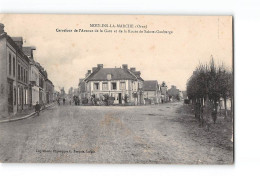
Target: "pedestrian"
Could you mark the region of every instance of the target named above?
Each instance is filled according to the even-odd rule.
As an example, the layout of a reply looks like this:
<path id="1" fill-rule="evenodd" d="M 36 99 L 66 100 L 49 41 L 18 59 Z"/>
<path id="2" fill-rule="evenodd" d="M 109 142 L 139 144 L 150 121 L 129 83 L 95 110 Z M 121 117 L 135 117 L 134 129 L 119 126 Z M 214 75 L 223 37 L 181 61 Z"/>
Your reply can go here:
<path id="1" fill-rule="evenodd" d="M 64 97 L 63 99 L 63 105 L 65 105 L 65 101 L 66 101 Z"/>
<path id="2" fill-rule="evenodd" d="M 41 107 L 40 105 L 37 100 L 35 107 L 35 112 L 37 113 L 38 117 L 41 109 Z"/>
<path id="3" fill-rule="evenodd" d="M 60 107 L 60 99 L 58 97 L 57 102 Z"/>

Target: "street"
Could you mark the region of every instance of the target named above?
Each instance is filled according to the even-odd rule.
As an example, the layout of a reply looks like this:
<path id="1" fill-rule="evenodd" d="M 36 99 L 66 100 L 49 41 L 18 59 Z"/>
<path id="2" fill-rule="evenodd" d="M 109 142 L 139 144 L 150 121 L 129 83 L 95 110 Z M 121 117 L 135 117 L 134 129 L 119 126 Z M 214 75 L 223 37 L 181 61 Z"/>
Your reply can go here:
<path id="1" fill-rule="evenodd" d="M 233 162 L 233 151 L 225 149 L 211 143 L 201 143 L 192 137 L 180 118 L 185 118 L 190 116 L 181 115 L 176 111 L 184 104 L 180 103 L 170 103 L 166 104 L 143 106 L 71 106 L 67 105 L 63 106 L 55 106 L 40 113 L 40 116 L 23 120 L 7 123 L 0 123 L 0 162 L 31 162 L 50 163 L 54 162 L 63 163 L 147 163 L 178 164 L 224 164 Z"/>

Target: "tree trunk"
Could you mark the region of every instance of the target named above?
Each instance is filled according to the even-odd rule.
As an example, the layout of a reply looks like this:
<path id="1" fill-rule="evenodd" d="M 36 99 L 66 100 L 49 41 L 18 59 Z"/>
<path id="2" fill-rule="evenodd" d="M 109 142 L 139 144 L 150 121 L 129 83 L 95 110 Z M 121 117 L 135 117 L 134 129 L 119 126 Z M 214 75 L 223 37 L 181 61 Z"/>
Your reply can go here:
<path id="1" fill-rule="evenodd" d="M 227 119 L 227 99 L 225 95 L 224 97 L 224 109 L 225 107 L 224 115 L 224 119 Z"/>
<path id="2" fill-rule="evenodd" d="M 231 97 L 231 117 L 233 123 L 233 97 Z"/>

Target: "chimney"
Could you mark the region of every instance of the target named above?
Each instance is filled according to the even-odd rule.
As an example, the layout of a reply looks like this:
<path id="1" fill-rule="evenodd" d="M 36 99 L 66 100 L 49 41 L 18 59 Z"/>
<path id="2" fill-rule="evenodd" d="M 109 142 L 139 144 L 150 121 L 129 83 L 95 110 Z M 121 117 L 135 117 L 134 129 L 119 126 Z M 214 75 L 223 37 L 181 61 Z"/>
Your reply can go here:
<path id="1" fill-rule="evenodd" d="M 127 64 L 123 64 L 122 67 L 124 69 L 128 69 L 128 65 Z"/>
<path id="2" fill-rule="evenodd" d="M 4 34 L 4 26 L 5 28 L 4 24 L 0 23 L 0 36 L 3 32 Z"/>
<path id="3" fill-rule="evenodd" d="M 141 73 L 140 71 L 135 71 L 134 73 L 135 75 L 140 77 Z"/>
<path id="4" fill-rule="evenodd" d="M 91 74 L 91 70 L 87 70 L 89 71 L 85 74 L 85 78 L 86 77 Z"/>
<path id="5" fill-rule="evenodd" d="M 21 37 L 11 37 L 12 39 L 20 49 L 22 49 L 23 43 L 23 38 Z"/>
<path id="6" fill-rule="evenodd" d="M 103 64 L 97 64 L 98 69 L 99 68 L 103 68 Z"/>
<path id="7" fill-rule="evenodd" d="M 97 68 L 98 67 L 92 67 L 92 72 L 94 72 Z"/>
<path id="8" fill-rule="evenodd" d="M 133 67 L 129 69 L 131 70 L 129 71 L 135 72 L 137 70 L 135 69 L 137 68 Z"/>

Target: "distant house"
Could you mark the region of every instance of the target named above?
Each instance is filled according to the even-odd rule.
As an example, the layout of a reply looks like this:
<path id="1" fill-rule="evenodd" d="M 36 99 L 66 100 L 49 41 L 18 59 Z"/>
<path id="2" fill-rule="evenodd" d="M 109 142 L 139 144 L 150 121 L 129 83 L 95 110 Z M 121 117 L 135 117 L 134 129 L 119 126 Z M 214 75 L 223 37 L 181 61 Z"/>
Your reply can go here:
<path id="1" fill-rule="evenodd" d="M 84 80 L 86 84 L 85 88 L 86 94 L 88 98 L 94 97 L 100 99 L 104 98 L 105 94 L 111 97 L 114 97 L 114 104 L 119 104 L 132 103 L 136 105 L 144 103 L 143 94 L 142 87 L 143 89 L 143 80 L 140 75 L 141 75 L 140 71 L 136 71 L 136 69 L 132 68 L 128 69 L 128 65 L 123 63 L 122 68 L 103 68 L 103 64 L 98 64 L 97 67 L 92 67 L 92 73 L 88 72 Z"/>
<path id="2" fill-rule="evenodd" d="M 160 87 L 158 83 L 158 81 L 154 80 L 146 80 L 148 81 L 144 81 L 144 87 L 143 85 L 144 94 L 145 104 L 147 104 L 151 103 L 151 104 L 155 103 L 157 104 L 161 102 L 161 94 Z"/>

